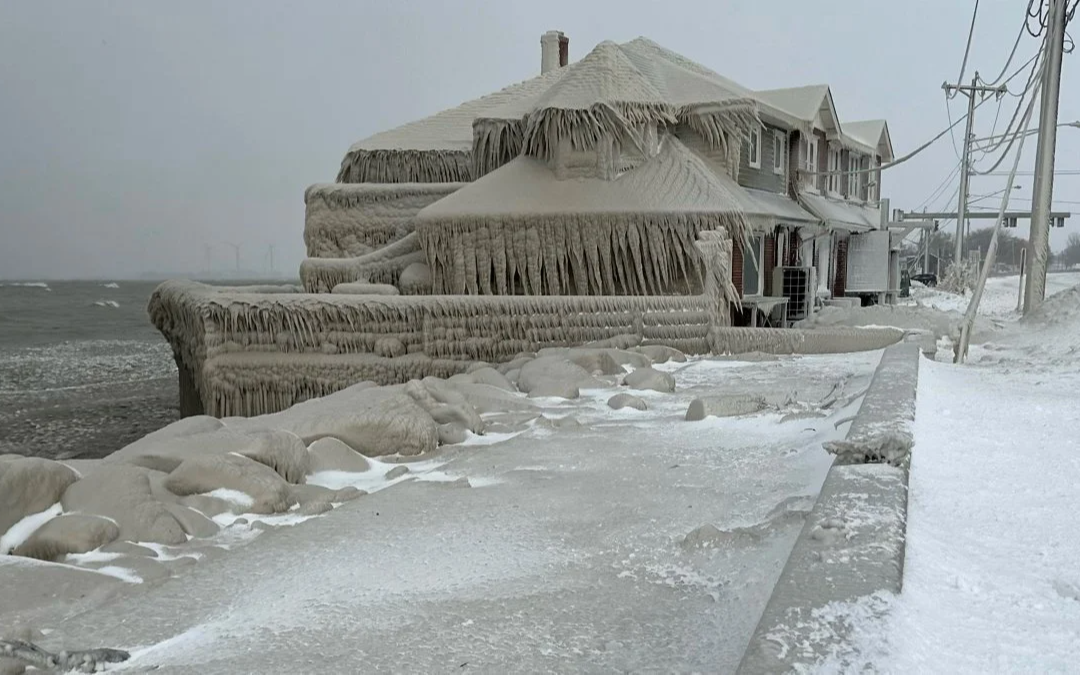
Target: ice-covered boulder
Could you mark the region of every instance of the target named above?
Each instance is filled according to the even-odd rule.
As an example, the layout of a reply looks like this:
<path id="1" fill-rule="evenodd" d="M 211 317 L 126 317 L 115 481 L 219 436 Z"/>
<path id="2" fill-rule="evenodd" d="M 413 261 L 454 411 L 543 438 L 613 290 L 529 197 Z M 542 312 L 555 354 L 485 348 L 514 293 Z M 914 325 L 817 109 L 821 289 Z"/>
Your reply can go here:
<path id="1" fill-rule="evenodd" d="M 187 541 L 186 534 L 180 524 L 163 503 L 155 499 L 152 493 L 150 479 L 153 472 L 143 468 L 121 464 L 113 465 L 103 464 L 100 469 L 85 476 L 67 489 L 60 500 L 65 512 L 75 512 L 103 516 L 116 522 L 120 529 L 120 538 L 130 541 L 141 541 L 172 545 L 181 544 Z"/>
<path id="2" fill-rule="evenodd" d="M 27 516 L 45 511 L 61 500 L 63 493 L 79 478 L 75 471 L 61 463 L 47 459 L 26 457 L 7 460 L 0 462 L 0 537 L 14 525 Z"/>
<path id="3" fill-rule="evenodd" d="M 648 367 L 635 369 L 623 379 L 623 384 L 633 389 L 644 390 L 652 390 L 667 393 L 674 392 L 676 383 L 674 378 L 671 374 Z"/>
<path id="4" fill-rule="evenodd" d="M 640 398 L 631 394 L 625 393 L 621 393 L 613 396 L 607 401 L 608 406 L 613 409 L 632 408 L 637 410 L 644 411 L 648 409 L 646 402 Z"/>

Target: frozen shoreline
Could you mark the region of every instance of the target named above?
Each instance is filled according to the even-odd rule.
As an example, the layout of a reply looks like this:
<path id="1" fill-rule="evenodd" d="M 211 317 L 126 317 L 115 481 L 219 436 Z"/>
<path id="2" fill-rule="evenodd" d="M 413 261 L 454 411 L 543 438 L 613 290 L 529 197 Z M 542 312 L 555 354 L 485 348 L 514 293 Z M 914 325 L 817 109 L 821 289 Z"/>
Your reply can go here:
<path id="1" fill-rule="evenodd" d="M 354 667 L 439 670 L 455 659 L 494 668 L 660 667 L 713 668 L 717 662 L 735 665 L 829 463 L 820 443 L 844 432 L 833 424 L 851 412 L 783 417 L 831 394 L 838 379 L 854 377 L 846 392 L 859 392 L 880 355 L 873 353 L 742 362 L 721 359 L 662 364 L 657 369 L 677 373 L 675 394 L 635 390 L 650 410 L 612 410 L 605 401 L 619 389 L 584 390 L 577 400 L 535 399 L 546 421 L 492 446 L 446 446 L 412 479 L 344 504 L 325 515 L 292 527 L 245 525 L 258 539 L 227 552 L 203 547 L 205 559 L 169 562 L 176 577 L 163 583 L 149 577 L 139 586 L 95 577 L 110 602 L 83 599 L 81 615 L 63 622 L 59 607 L 23 598 L 22 621 L 53 630 L 50 638 L 133 649 L 132 665 L 167 664 L 172 672 L 272 671 L 286 661 L 303 671 L 311 649 L 338 654 L 335 644 L 351 643 Z M 716 389 L 782 398 L 774 412 L 690 423 L 681 419 L 690 399 Z M 57 566 L 30 567 L 7 568 L 37 580 L 77 573 Z M 684 548 L 682 538 L 706 524 L 719 528 L 700 550 Z M 17 598 L 3 598 L 0 607 L 19 606 Z M 454 489 L 463 477 L 474 487 Z M 101 562 L 122 569 L 124 560 Z"/>

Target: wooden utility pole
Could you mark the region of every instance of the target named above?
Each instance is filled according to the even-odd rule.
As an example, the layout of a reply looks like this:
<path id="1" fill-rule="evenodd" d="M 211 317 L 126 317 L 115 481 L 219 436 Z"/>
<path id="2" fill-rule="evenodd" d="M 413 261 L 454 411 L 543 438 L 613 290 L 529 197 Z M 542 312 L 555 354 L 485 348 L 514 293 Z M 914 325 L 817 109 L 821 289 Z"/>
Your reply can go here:
<path id="1" fill-rule="evenodd" d="M 970 149 L 973 135 L 972 129 L 976 99 L 976 95 L 984 98 L 992 93 L 999 98 L 1007 94 L 1007 85 L 1003 84 L 993 87 L 979 85 L 979 75 L 976 71 L 970 85 L 943 83 L 942 88 L 947 94 L 955 91 L 965 94 L 968 98 L 968 107 L 961 163 L 956 232 L 956 238 L 954 248 L 954 264 L 958 264 L 962 261 L 963 241 L 966 227 L 970 168 Z"/>
<path id="2" fill-rule="evenodd" d="M 1047 269 L 1050 249 L 1049 236 L 1051 203 L 1052 199 L 1061 71 L 1064 46 L 1065 27 L 1068 20 L 1066 8 L 1067 0 L 1050 0 L 1049 5 L 1046 50 L 1042 80 L 1039 132 L 1034 179 L 1030 239 L 1029 270 L 1025 292 L 1024 315 L 1036 309 L 1044 301 Z"/>

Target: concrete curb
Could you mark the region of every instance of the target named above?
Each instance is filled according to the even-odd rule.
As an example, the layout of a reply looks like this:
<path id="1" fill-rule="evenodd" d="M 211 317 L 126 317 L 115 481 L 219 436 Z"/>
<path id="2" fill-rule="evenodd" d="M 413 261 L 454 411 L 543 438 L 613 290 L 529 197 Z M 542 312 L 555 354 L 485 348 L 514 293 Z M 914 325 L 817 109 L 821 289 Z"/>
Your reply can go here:
<path id="1" fill-rule="evenodd" d="M 826 448 L 837 455 L 747 648 L 737 672 L 744 675 L 803 671 L 831 654 L 844 653 L 843 644 L 849 637 L 845 624 L 829 614 L 827 605 L 851 601 L 881 591 L 900 592 L 902 580 L 907 502 L 908 462 L 911 448 L 920 348 L 916 341 L 906 341 L 886 348 L 861 406 L 845 440 Z"/>

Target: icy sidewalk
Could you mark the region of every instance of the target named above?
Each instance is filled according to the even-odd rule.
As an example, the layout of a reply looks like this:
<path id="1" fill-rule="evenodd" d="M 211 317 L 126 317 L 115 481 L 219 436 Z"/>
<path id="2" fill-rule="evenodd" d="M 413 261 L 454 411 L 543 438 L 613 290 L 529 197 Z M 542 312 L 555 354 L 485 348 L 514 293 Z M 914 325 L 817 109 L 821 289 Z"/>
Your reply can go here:
<path id="1" fill-rule="evenodd" d="M 910 488 L 904 585 L 900 598 L 876 597 L 839 610 L 836 616 L 859 632 L 857 658 L 848 655 L 821 666 L 820 672 L 855 672 L 864 665 L 879 673 L 1076 673 L 1080 639 L 1080 539 L 1077 535 L 1076 515 L 1080 510 L 1080 413 L 1075 378 L 1035 373 L 1008 372 L 1002 365 L 962 367 L 926 361 L 920 371 Z M 870 608 L 892 605 L 886 625 L 870 624 Z"/>

